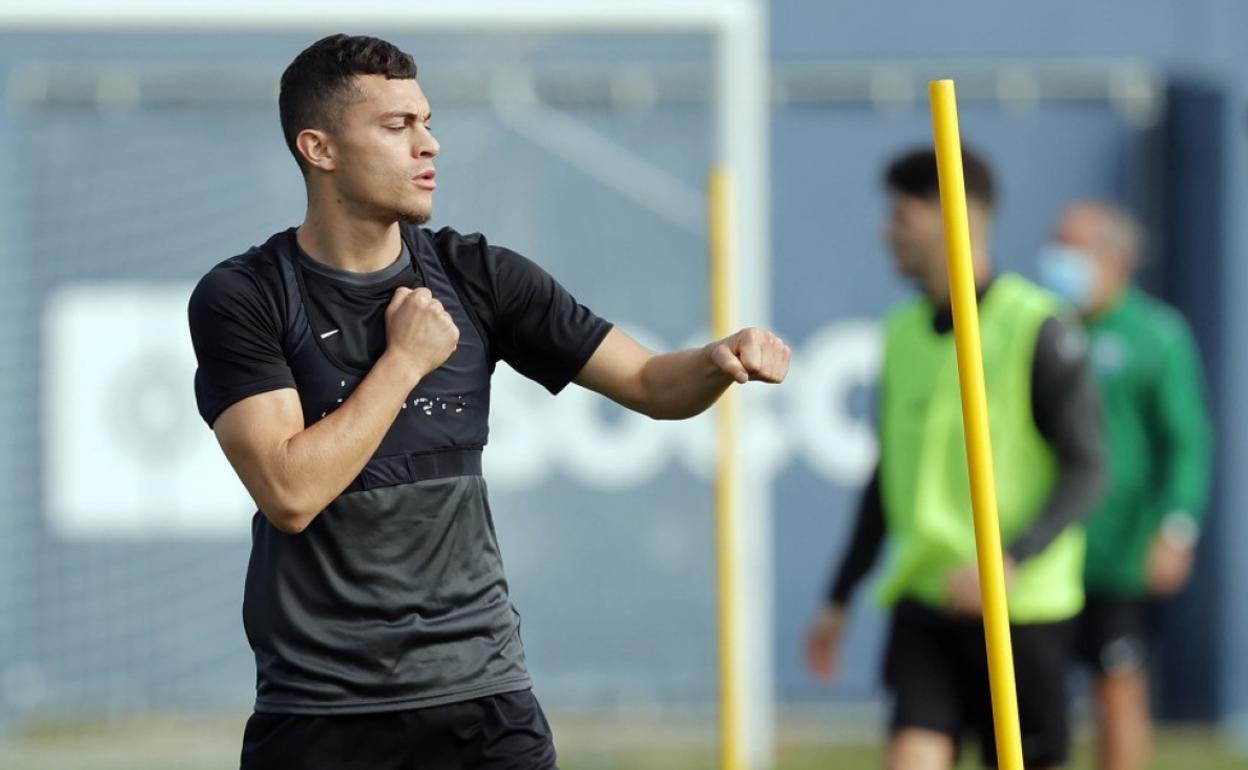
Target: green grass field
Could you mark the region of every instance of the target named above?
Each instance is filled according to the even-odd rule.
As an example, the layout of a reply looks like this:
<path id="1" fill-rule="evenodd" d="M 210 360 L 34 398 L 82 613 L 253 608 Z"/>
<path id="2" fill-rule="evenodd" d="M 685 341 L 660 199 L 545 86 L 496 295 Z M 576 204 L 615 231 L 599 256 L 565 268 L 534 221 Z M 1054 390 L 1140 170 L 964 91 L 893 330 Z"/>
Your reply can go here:
<path id="1" fill-rule="evenodd" d="M 0 740 L 0 767 L 4 770 L 220 770 L 237 767 L 241 718 L 185 718 L 156 717 L 110 724 L 46 723 Z M 704 728 L 674 741 L 672 729 L 652 734 L 648 726 L 600 724 L 587 729 L 579 719 L 558 719 L 553 719 L 561 745 L 561 770 L 718 770 L 715 753 Z M 1229 745 L 1208 729 L 1162 729 L 1152 770 L 1248 770 L 1248 756 L 1236 756 Z M 799 745 L 782 745 L 777 770 L 873 770 L 882 766 L 880 748 L 870 743 L 829 746 L 811 745 L 808 734 Z M 1085 739 L 1070 770 L 1092 770 L 1089 749 Z M 968 756 L 962 768 L 978 767 L 975 756 Z M 610 734 L 617 740 L 599 739 Z"/>
<path id="2" fill-rule="evenodd" d="M 1160 738 L 1156 757 L 1151 770 L 1243 770 L 1248 767 L 1248 758 L 1235 756 L 1231 749 L 1206 732 L 1185 732 L 1177 734 L 1165 733 Z M 632 756 L 609 758 L 565 754 L 560 763 L 562 770 L 700 770 L 719 770 L 714 756 L 705 751 L 683 755 L 651 753 L 639 751 Z M 876 747 L 844 746 L 840 747 L 781 749 L 777 770 L 872 770 L 883 767 L 881 751 Z M 1089 747 L 1083 747 L 1069 770 L 1093 770 Z M 969 769 L 981 767 L 975 757 L 968 757 L 960 767 Z"/>

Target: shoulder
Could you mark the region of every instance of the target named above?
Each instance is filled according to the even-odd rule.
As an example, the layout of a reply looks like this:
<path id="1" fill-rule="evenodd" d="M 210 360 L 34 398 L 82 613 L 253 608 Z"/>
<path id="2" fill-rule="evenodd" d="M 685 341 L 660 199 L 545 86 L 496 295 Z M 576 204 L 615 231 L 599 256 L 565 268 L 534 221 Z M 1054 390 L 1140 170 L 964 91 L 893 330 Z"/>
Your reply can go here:
<path id="1" fill-rule="evenodd" d="M 1183 344 L 1192 338 L 1190 326 L 1178 309 L 1139 290 L 1133 290 L 1128 300 L 1138 308 L 1137 315 L 1141 322 L 1139 331 L 1156 342 Z"/>
<path id="2" fill-rule="evenodd" d="M 478 232 L 464 234 L 452 227 L 445 226 L 435 231 L 429 228 L 417 228 L 419 235 L 429 241 L 440 251 L 456 251 L 462 249 L 481 249 L 487 245 L 485 236 Z"/>
<path id="3" fill-rule="evenodd" d="M 487 237 L 478 232 L 463 234 L 447 226 L 437 231 L 423 230 L 422 234 L 432 246 L 444 266 L 459 278 L 462 284 L 481 293 L 502 309 L 531 296 L 536 292 L 548 292 L 554 290 L 554 279 L 535 262 L 511 249 L 487 242 Z"/>
<path id="4" fill-rule="evenodd" d="M 444 227 L 438 230 L 421 229 L 418 236 L 428 243 L 443 261 L 455 270 L 466 273 L 491 273 L 529 264 L 529 260 L 512 250 L 493 244 L 481 232 L 462 233 L 452 227 Z"/>
<path id="5" fill-rule="evenodd" d="M 885 311 L 884 322 L 886 327 L 891 328 L 919 319 L 928 319 L 933 311 L 932 304 L 921 296 L 893 304 Z"/>
<path id="6" fill-rule="evenodd" d="M 463 234 L 451 227 L 443 227 L 435 231 L 427 228 L 416 229 L 417 240 L 429 245 L 443 261 L 461 269 L 481 262 L 486 256 L 490 248 L 485 236 L 478 232 Z"/>
<path id="7" fill-rule="evenodd" d="M 1004 273 L 997 278 L 997 285 L 1008 297 L 1008 304 L 1017 309 L 1026 309 L 1046 317 L 1051 316 L 1073 317 L 1075 311 L 1049 290 L 1016 273 Z"/>
<path id="8" fill-rule="evenodd" d="M 219 313 L 244 308 L 276 314 L 282 305 L 281 279 L 274 254 L 267 243 L 263 246 L 253 247 L 245 252 L 222 261 L 210 269 L 197 283 L 190 297 L 189 308 L 193 318 L 198 312 Z"/>
<path id="9" fill-rule="evenodd" d="M 1037 335 L 1036 354 L 1038 358 L 1046 355 L 1050 358 L 1064 365 L 1076 365 L 1085 359 L 1088 353 L 1088 339 L 1086 331 L 1080 323 L 1063 314 L 1051 314 L 1042 321 Z"/>
<path id="10" fill-rule="evenodd" d="M 256 287 L 264 284 L 264 274 L 271 271 L 265 264 L 271 262 L 261 250 L 254 248 L 242 254 L 223 260 L 211 268 L 198 282 L 194 292 L 214 294 L 242 290 L 248 287 Z"/>
<path id="11" fill-rule="evenodd" d="M 1050 361 L 1063 366 L 1076 366 L 1087 357 L 1089 344 L 1086 330 L 1075 308 L 1048 290 L 1017 274 L 1007 273 L 999 277 L 994 292 L 1000 291 L 999 304 L 1014 320 L 1016 331 L 1025 331 L 1029 338 L 1034 340 L 1034 355 L 1037 362 Z"/>

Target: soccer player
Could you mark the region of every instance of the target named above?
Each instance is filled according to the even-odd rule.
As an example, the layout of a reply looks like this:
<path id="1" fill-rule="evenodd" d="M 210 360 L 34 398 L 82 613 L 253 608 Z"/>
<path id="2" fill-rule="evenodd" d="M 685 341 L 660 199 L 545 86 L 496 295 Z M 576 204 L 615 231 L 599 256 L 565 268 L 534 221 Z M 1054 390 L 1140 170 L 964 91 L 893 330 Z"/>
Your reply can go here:
<path id="1" fill-rule="evenodd" d="M 978 734 L 985 764 L 995 767 L 996 759 L 970 497 L 935 153 L 926 148 L 900 156 L 889 165 L 885 178 L 893 209 L 886 236 L 899 272 L 913 282 L 921 295 L 893 310 L 886 320 L 884 367 L 879 412 L 881 460 L 863 495 L 853 535 L 807 640 L 807 666 L 820 678 L 834 677 L 852 590 L 870 568 L 886 538 L 891 548 L 879 593 L 893 611 L 883 677 L 893 701 L 887 763 L 892 770 L 951 770 L 965 733 Z M 990 169 L 974 152 L 964 151 L 965 179 L 999 505 L 1025 760 L 1027 768 L 1056 768 L 1067 762 L 1069 737 L 1064 679 L 1074 618 L 1082 607 L 1083 542 L 1077 525 L 1096 501 L 1102 476 L 1101 442 L 1095 387 L 1087 364 L 1082 331 L 1062 320 L 1058 299 L 1016 275 L 995 274 L 989 248 L 995 193 Z"/>
<path id="2" fill-rule="evenodd" d="M 439 145 L 431 131 L 431 111 L 409 55 L 383 40 L 334 34 L 301 51 L 282 75 L 279 103 L 282 131 L 306 182 L 307 206 L 303 222 L 210 269 L 193 292 L 188 315 L 198 364 L 195 385 L 198 407 L 257 506 L 243 604 L 244 626 L 258 666 L 255 710 L 245 728 L 241 757 L 243 770 L 379 770 L 421 768 L 554 768 L 555 754 L 548 724 L 534 696 L 481 474 L 481 452 L 487 439 L 491 374 L 500 360 L 556 393 L 572 381 L 656 419 L 681 419 L 707 410 L 732 382 L 781 382 L 788 370 L 789 350 L 773 333 L 750 328 L 700 348 L 656 356 L 591 312 L 533 262 L 480 236 L 420 227 L 431 218 Z"/>
<path id="3" fill-rule="evenodd" d="M 1086 603 L 1077 631 L 1076 652 L 1094 673 L 1099 720 L 1098 761 L 1099 770 L 1140 770 L 1147 766 L 1152 742 L 1146 655 L 1150 642 L 1148 616 L 1151 603 L 1180 591 L 1191 573 L 1200 522 L 1209 491 L 1211 434 L 1199 357 L 1188 325 L 1175 310 L 1131 287 L 1131 278 L 1140 253 L 1141 228 L 1132 216 L 1119 206 L 1102 202 L 1073 203 L 1055 223 L 1054 242 L 1040 258 L 1041 280 L 1078 307 L 1085 319 L 1090 343 L 1090 357 L 1101 393 L 1110 472 L 1107 493 L 1087 523 Z"/>

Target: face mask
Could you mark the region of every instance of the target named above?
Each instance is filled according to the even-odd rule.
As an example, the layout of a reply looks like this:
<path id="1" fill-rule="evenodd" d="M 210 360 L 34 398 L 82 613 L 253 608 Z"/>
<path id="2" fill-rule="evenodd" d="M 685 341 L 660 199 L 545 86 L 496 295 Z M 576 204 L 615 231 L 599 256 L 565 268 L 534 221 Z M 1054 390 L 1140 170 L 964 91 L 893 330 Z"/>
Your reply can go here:
<path id="1" fill-rule="evenodd" d="M 1087 309 L 1092 302 L 1096 279 L 1095 267 L 1090 257 L 1083 252 L 1060 243 L 1051 243 L 1042 248 L 1037 261 L 1039 283 L 1066 301 L 1081 309 Z"/>

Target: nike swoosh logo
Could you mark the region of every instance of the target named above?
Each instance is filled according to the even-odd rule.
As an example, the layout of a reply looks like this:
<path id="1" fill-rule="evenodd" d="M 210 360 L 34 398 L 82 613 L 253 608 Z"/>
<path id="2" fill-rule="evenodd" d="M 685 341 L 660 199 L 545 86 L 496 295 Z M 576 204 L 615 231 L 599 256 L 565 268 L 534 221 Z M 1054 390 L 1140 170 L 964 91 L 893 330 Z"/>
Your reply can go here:
<path id="1" fill-rule="evenodd" d="M 328 332 L 321 334 L 320 337 L 321 339 L 325 339 L 337 333 L 341 330 L 335 329 Z"/>

